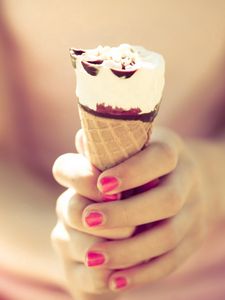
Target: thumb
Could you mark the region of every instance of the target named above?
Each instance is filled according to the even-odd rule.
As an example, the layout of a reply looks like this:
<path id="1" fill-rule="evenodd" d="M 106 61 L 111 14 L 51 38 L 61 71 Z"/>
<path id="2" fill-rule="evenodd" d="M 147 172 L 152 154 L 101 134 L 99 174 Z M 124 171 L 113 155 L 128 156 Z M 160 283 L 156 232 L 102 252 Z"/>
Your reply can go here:
<path id="1" fill-rule="evenodd" d="M 83 129 L 79 129 L 76 134 L 75 137 L 75 146 L 77 150 L 78 153 L 83 155 L 85 156 L 84 138 Z"/>

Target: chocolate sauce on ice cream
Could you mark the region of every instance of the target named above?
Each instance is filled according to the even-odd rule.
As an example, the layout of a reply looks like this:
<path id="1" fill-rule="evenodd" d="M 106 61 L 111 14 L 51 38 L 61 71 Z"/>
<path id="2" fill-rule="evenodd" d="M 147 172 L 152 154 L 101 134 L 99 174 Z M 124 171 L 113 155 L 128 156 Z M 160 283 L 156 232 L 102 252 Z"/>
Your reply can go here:
<path id="1" fill-rule="evenodd" d="M 111 69 L 111 70 L 113 73 L 114 74 L 119 77 L 129 78 L 138 70 L 119 70 Z"/>
<path id="2" fill-rule="evenodd" d="M 104 47 L 100 46 L 94 49 L 84 50 L 71 49 L 70 53 L 76 76 L 76 94 L 78 98 L 78 106 L 81 123 L 86 141 L 85 146 L 85 152 L 88 159 L 95 167 L 102 171 L 118 164 L 122 162 L 143 149 L 148 143 L 152 128 L 153 121 L 157 114 L 161 100 L 164 83 L 164 60 L 161 55 L 138 46 L 132 46 L 127 44 L 123 44 L 116 47 Z"/>
<path id="3" fill-rule="evenodd" d="M 94 49 L 85 50 L 77 49 L 70 49 L 70 53 L 72 61 L 77 76 L 77 86 L 76 93 L 79 99 L 79 103 L 87 110 L 93 113 L 119 118 L 135 119 L 139 118 L 146 121 L 152 118 L 161 99 L 164 82 L 164 59 L 160 54 L 147 50 L 139 46 L 132 46 L 127 44 L 123 44 L 116 47 L 105 47 L 99 46 Z"/>
<path id="4" fill-rule="evenodd" d="M 84 69 L 88 74 L 92 76 L 96 76 L 98 73 L 98 69 L 95 67 L 91 65 L 92 64 L 86 61 L 81 61 L 81 63 Z"/>

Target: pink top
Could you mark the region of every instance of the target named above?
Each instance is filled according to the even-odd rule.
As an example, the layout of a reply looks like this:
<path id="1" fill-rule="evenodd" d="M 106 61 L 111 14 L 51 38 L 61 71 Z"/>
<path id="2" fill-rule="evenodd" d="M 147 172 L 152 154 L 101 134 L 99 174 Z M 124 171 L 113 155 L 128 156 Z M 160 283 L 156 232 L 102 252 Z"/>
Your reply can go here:
<path id="1" fill-rule="evenodd" d="M 132 293 L 122 295 L 120 300 L 145 300 L 150 298 L 156 300 L 188 300 L 186 299 L 197 300 L 201 299 L 210 300 L 214 299 L 219 300 L 225 299 L 225 287 L 224 283 L 225 273 L 225 239 L 221 233 L 225 231 L 225 221 L 211 233 L 202 247 L 198 250 L 196 254 L 191 257 L 178 271 L 166 279 L 154 284 L 136 290 L 132 290 Z M 40 282 L 33 282 L 28 279 L 14 277 L 2 271 L 0 273 L 0 300 L 71 300 L 70 296 L 64 291 L 57 287 L 49 286 Z"/>
<path id="2" fill-rule="evenodd" d="M 225 230 L 225 220 L 224 223 L 217 227 L 206 240 L 205 244 L 200 248 L 198 252 L 191 257 L 178 271 L 166 279 L 154 284 L 135 290 L 130 294 L 121 296 L 121 300 L 142 300 L 150 298 L 156 300 L 180 300 L 185 299 L 197 300 L 202 299 L 206 300 L 219 299 L 225 299 L 225 287 L 224 283 L 225 273 L 225 240 L 222 234 Z M 224 129 L 224 125 L 225 121 L 224 116 L 225 107 L 224 94 L 224 85 L 221 84 L 220 88 L 217 92 L 218 94 L 214 101 L 209 97 L 195 103 L 194 108 L 198 113 L 196 114 L 191 103 L 187 103 L 178 111 L 171 114 L 169 118 L 165 119 L 164 114 L 169 107 L 162 106 L 161 123 L 169 126 L 184 135 L 195 136 L 214 136 L 220 131 L 217 129 Z M 51 286 L 46 286 L 46 284 L 39 282 L 33 282 L 29 279 L 19 278 L 0 270 L 0 300 L 71 300 L 71 297 L 64 291 L 57 287 Z M 212 113 L 218 117 L 212 119 Z"/>

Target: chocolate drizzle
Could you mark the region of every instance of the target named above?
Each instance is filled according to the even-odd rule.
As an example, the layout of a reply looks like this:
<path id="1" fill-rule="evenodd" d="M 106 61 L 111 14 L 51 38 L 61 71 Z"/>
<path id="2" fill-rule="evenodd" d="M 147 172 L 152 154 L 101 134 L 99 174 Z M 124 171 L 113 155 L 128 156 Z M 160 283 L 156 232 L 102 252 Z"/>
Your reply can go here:
<path id="1" fill-rule="evenodd" d="M 138 69 L 132 70 L 127 70 L 123 68 L 124 69 L 118 70 L 114 69 L 110 69 L 114 75 L 116 75 L 118 77 L 130 78 L 137 70 Z"/>
<path id="2" fill-rule="evenodd" d="M 98 74 L 99 70 L 90 63 L 85 61 L 81 61 L 82 65 L 86 72 L 92 76 L 96 76 Z"/>
<path id="3" fill-rule="evenodd" d="M 86 51 L 79 49 L 72 49 L 73 53 L 78 56 L 81 55 L 86 52 Z"/>
<path id="4" fill-rule="evenodd" d="M 152 122 L 156 116 L 158 112 L 159 108 L 159 104 L 156 105 L 154 110 L 148 113 L 136 114 L 138 113 L 132 114 L 128 114 L 128 110 L 123 113 L 117 114 L 102 112 L 96 111 L 86 106 L 79 103 L 82 109 L 89 113 L 99 117 L 114 119 L 118 119 L 130 121 L 128 120 L 139 120 L 143 122 Z"/>
<path id="5" fill-rule="evenodd" d="M 91 64 L 95 64 L 99 65 L 103 63 L 103 60 L 96 60 L 92 61 L 86 61 Z"/>
<path id="6" fill-rule="evenodd" d="M 75 69 L 76 67 L 76 57 L 80 55 L 81 55 L 86 52 L 85 50 L 70 48 L 69 50 L 72 64 Z"/>
<path id="7" fill-rule="evenodd" d="M 76 68 L 78 56 L 82 56 L 81 61 L 81 63 L 84 69 L 89 75 L 93 76 L 97 76 L 101 66 L 104 62 L 104 60 L 110 60 L 114 61 L 112 56 L 102 59 L 100 54 L 102 53 L 100 52 L 95 55 L 96 59 L 88 60 L 88 50 L 70 48 L 69 50 L 73 67 Z M 134 69 L 135 63 L 134 57 L 127 61 L 127 57 L 125 56 L 121 56 L 121 69 L 119 68 L 120 69 L 109 68 L 114 75 L 120 78 L 124 78 L 126 79 L 131 77 L 137 70 L 138 69 Z M 132 69 L 127 69 L 128 65 L 130 68 L 132 65 Z M 95 67 L 95 65 L 99 65 L 99 67 Z M 87 53 L 87 58 L 86 56 Z"/>

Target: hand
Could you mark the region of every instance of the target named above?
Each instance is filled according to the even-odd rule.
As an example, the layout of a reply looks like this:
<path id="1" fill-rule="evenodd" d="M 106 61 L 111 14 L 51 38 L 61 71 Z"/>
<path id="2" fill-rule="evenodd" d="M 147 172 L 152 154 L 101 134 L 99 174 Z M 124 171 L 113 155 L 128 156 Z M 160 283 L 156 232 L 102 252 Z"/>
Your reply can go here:
<path id="1" fill-rule="evenodd" d="M 55 230 L 54 239 L 59 248 L 64 248 L 63 257 L 72 264 L 75 260 L 83 264 L 79 265 L 82 270 L 82 282 L 86 282 L 85 286 L 80 285 L 81 289 L 89 292 L 100 293 L 111 290 L 117 291 L 155 281 L 174 271 L 195 249 L 200 243 L 206 232 L 209 218 L 208 214 L 210 210 L 204 187 L 204 177 L 192 151 L 178 136 L 166 129 L 155 129 L 149 146 L 139 153 L 117 166 L 100 173 L 87 162 L 83 156 L 76 154 L 65 155 L 57 160 L 53 169 L 55 177 L 60 183 L 73 189 L 67 191 L 64 201 L 60 198 L 57 210 L 61 224 L 67 235 L 67 241 L 62 242 L 63 238 L 59 230 Z M 125 228 L 123 227 L 137 227 L 136 231 L 130 238 L 112 241 L 94 237 L 95 235 L 104 236 L 104 230 Z M 124 200 L 98 203 L 94 203 L 88 199 L 99 201 L 103 199 L 102 195 L 112 195 L 115 199 L 121 197 L 126 190 L 131 190 L 130 197 Z M 146 184 L 160 177 L 160 185 L 146 192 Z M 79 274 L 79 268 L 73 272 L 72 281 L 79 282 L 75 274 Z M 143 187 L 145 192 L 141 193 Z M 69 251 L 64 249 L 74 249 Z"/>
<path id="2" fill-rule="evenodd" d="M 108 270 L 94 270 L 86 267 L 84 263 L 85 259 L 85 255 L 90 247 L 98 242 L 106 240 L 100 237 L 119 239 L 130 236 L 133 232 L 135 228 L 124 228 L 109 230 L 99 230 L 95 231 L 84 227 L 81 221 L 74 224 L 69 222 L 74 219 L 80 220 L 84 208 L 95 201 L 108 201 L 110 200 L 97 189 L 97 178 L 101 173 L 89 163 L 83 155 L 75 154 L 66 154 L 57 159 L 53 167 L 53 173 L 57 181 L 61 184 L 67 187 L 72 187 L 67 190 L 58 198 L 56 210 L 58 217 L 58 221 L 51 235 L 54 247 L 60 258 L 63 266 L 68 288 L 75 299 L 88 300 L 108 300 L 116 298 L 115 294 L 110 291 L 106 284 L 108 276 L 111 272 Z M 79 133 L 76 137 L 77 141 L 76 144 L 79 152 L 83 153 L 82 144 Z"/>

